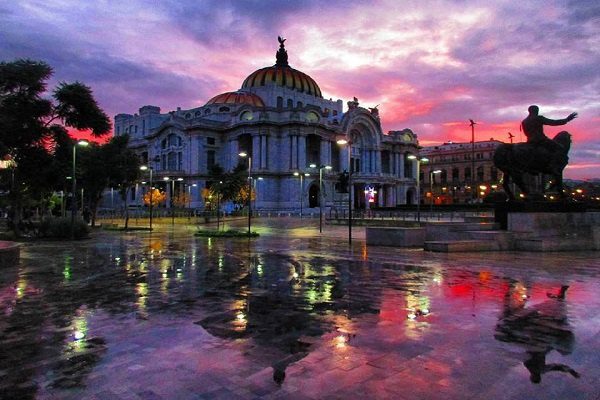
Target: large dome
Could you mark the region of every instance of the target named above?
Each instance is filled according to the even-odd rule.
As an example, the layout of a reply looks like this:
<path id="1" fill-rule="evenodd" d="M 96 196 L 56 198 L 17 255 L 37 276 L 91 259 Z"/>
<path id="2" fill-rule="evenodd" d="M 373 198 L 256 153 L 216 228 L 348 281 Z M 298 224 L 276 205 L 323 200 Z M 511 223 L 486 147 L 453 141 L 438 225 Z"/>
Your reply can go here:
<path id="1" fill-rule="evenodd" d="M 289 66 L 287 60 L 287 52 L 284 47 L 284 39 L 279 38 L 280 47 L 276 55 L 276 65 L 257 70 L 248 76 L 243 82 L 242 89 L 246 89 L 256 87 L 275 85 L 311 95 L 322 98 L 322 94 L 320 89 L 315 80 L 306 74 Z"/>
<path id="2" fill-rule="evenodd" d="M 248 92 L 239 91 L 235 92 L 228 92 L 220 94 L 214 97 L 207 102 L 206 105 L 221 104 L 228 104 L 233 105 L 246 104 L 257 107 L 264 107 L 265 105 L 263 101 L 259 96 Z"/>

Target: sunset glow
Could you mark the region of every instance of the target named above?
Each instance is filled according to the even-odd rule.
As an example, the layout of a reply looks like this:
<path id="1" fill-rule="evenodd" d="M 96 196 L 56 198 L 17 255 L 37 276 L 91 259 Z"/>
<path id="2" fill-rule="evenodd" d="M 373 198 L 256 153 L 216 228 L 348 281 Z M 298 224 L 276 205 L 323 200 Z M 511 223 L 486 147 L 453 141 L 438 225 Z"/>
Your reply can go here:
<path id="1" fill-rule="evenodd" d="M 9 61 L 19 57 L 44 60 L 54 68 L 53 83 L 80 80 L 91 87 L 101 106 L 111 117 L 118 113 L 136 113 L 139 107 L 150 104 L 160 106 L 163 111 L 200 106 L 219 93 L 238 90 L 246 77 L 257 69 L 274 64 L 278 35 L 285 36 L 290 65 L 312 77 L 319 85 L 325 98 L 341 99 L 345 102 L 356 96 L 364 108 L 379 105 L 383 131 L 411 128 L 418 136 L 421 145 L 470 141 L 469 118 L 477 121 L 476 140 L 498 139 L 509 143 L 508 131 L 513 134 L 515 143 L 525 139 L 518 127 L 530 104 L 538 104 L 543 115 L 557 120 L 576 110 L 580 116 L 566 127 L 546 127 L 549 138 L 565 128 L 574 136 L 566 178 L 591 179 L 600 177 L 600 141 L 598 131 L 600 108 L 600 5 L 593 1 L 561 2 L 517 2 L 506 0 L 494 2 L 429 2 L 381 0 L 376 2 L 200 1 L 146 3 L 140 0 L 118 2 L 27 1 L 9 2 L 0 8 L 1 35 L 0 60 Z"/>

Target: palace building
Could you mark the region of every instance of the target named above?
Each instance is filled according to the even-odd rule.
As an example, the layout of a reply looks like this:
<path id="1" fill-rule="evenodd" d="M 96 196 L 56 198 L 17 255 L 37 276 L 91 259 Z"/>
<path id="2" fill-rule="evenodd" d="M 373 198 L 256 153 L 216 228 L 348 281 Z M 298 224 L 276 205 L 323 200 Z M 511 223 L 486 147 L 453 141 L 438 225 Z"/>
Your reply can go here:
<path id="1" fill-rule="evenodd" d="M 416 162 L 406 157 L 419 151 L 417 137 L 410 129 L 383 133 L 377 108 L 368 109 L 360 106 L 356 98 L 347 102 L 346 111 L 342 100 L 325 99 L 317 82 L 308 75 L 289 66 L 284 41 L 281 37 L 275 64 L 252 72 L 237 90 L 216 95 L 200 106 L 162 113 L 159 107 L 150 105 L 142 106 L 137 114 L 117 114 L 114 121 L 115 135 L 130 135 L 130 145 L 153 171 L 155 185 L 166 191 L 168 196 L 186 191 L 190 196 L 190 207 L 203 209 L 202 189 L 211 184 L 210 170 L 216 163 L 229 172 L 240 162 L 251 164 L 250 172 L 256 192 L 253 208 L 268 210 L 294 210 L 302 207 L 318 207 L 321 197 L 326 207 L 345 207 L 348 194 L 336 192 L 336 184 L 341 173 L 352 169 L 352 200 L 354 208 L 363 208 L 367 205 L 387 207 L 416 203 Z M 139 184 L 132 203 L 141 204 L 142 193 L 148 187 Z M 351 144 L 341 145 L 336 142 L 344 138 Z M 243 152 L 249 156 L 244 159 L 239 156 Z M 319 183 L 320 172 L 322 176 L 322 187 Z M 304 178 L 301 185 L 299 175 Z"/>
<path id="2" fill-rule="evenodd" d="M 424 147 L 420 151 L 420 157 L 427 159 L 427 163 L 422 161 L 420 170 L 421 180 L 421 195 L 422 203 L 446 204 L 467 203 L 479 202 L 492 193 L 502 191 L 500 182 L 501 174 L 493 164 L 493 156 L 496 148 L 503 143 L 492 138 L 488 141 L 461 143 L 448 142 L 441 145 Z"/>

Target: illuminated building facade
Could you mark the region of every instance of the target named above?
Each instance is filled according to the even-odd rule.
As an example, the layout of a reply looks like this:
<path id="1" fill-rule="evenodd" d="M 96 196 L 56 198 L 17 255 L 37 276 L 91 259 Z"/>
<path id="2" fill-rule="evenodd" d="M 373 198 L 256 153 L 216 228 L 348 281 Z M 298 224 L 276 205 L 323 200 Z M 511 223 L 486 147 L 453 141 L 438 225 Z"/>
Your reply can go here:
<path id="1" fill-rule="evenodd" d="M 130 135 L 130 146 L 139 154 L 142 162 L 153 168 L 155 182 L 169 195 L 189 191 L 190 207 L 203 209 L 202 189 L 211 184 L 209 170 L 218 163 L 227 172 L 241 162 L 251 164 L 251 172 L 256 192 L 253 208 L 273 210 L 292 210 L 300 208 L 301 200 L 305 207 L 318 207 L 322 196 L 325 207 L 345 208 L 348 194 L 336 192 L 335 185 L 341 173 L 352 167 L 352 193 L 354 208 L 365 207 L 364 188 L 373 188 L 376 193 L 372 205 L 387 207 L 416 202 L 416 164 L 406 156 L 417 153 L 417 136 L 409 129 L 383 134 L 377 108 L 363 109 L 356 98 L 348 102 L 345 112 L 342 100 L 323 99 L 319 85 L 308 75 L 289 66 L 283 41 L 281 39 L 275 65 L 256 70 L 244 80 L 239 90 L 216 95 L 201 106 L 162 113 L 159 107 L 148 105 L 140 108 L 138 114 L 119 114 L 115 116 L 115 135 Z M 332 166 L 323 171 L 323 192 L 321 197 L 318 166 Z M 141 194 L 148 188 L 141 185 L 136 191 L 134 202 L 141 203 Z M 352 141 L 351 151 L 336 142 L 341 138 Z M 174 179 L 172 186 L 163 182 L 165 176 Z M 240 159 L 242 151 L 250 157 Z M 301 187 L 299 173 L 305 178 Z M 310 169 L 311 163 L 318 167 Z"/>
<path id="2" fill-rule="evenodd" d="M 455 143 L 449 142 L 441 145 L 424 147 L 420 150 L 420 157 L 426 157 L 429 161 L 420 165 L 422 202 L 426 204 L 449 204 L 478 202 L 495 191 L 501 191 L 500 179 L 502 175 L 494 165 L 493 160 L 494 150 L 503 142 L 491 139 L 487 141 L 482 141 L 473 143 Z"/>

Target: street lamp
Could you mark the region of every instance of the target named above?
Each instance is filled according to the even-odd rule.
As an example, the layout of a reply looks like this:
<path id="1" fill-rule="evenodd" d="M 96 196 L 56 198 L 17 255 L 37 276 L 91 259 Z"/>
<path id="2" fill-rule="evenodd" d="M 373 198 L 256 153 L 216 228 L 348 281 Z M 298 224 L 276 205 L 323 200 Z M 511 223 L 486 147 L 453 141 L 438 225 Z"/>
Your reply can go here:
<path id="1" fill-rule="evenodd" d="M 433 204 L 434 200 L 433 189 L 433 178 L 434 174 L 438 174 L 442 172 L 442 171 L 438 169 L 439 170 L 434 170 L 430 171 L 430 191 L 431 195 L 430 210 L 430 218 L 433 211 Z"/>
<path id="2" fill-rule="evenodd" d="M 74 225 L 75 215 L 77 211 L 76 178 L 76 150 L 78 145 L 84 147 L 89 145 L 89 141 L 82 139 L 77 141 L 77 143 L 73 145 L 72 160 L 72 195 L 71 230 L 71 237 L 74 238 Z"/>
<path id="3" fill-rule="evenodd" d="M 148 170 L 149 172 L 149 186 L 150 194 L 149 203 L 150 201 L 149 208 L 149 225 L 150 231 L 152 230 L 153 210 L 153 168 L 145 165 L 141 165 L 143 166 L 140 166 L 140 170 L 144 171 Z"/>
<path id="4" fill-rule="evenodd" d="M 332 169 L 332 167 L 328 165 L 321 165 L 317 167 L 317 165 L 315 164 L 310 164 L 309 167 L 314 169 L 318 168 L 319 172 L 319 232 L 322 233 L 323 208 L 323 196 L 322 177 L 322 173 L 323 169 L 330 170 Z"/>
<path id="5" fill-rule="evenodd" d="M 239 156 L 243 158 L 247 157 L 248 159 L 248 235 L 250 238 L 251 232 L 251 217 L 252 213 L 251 208 L 251 204 L 252 182 L 251 170 L 252 166 L 252 160 L 251 156 L 248 156 L 248 154 L 244 152 L 239 152 Z"/>
<path id="6" fill-rule="evenodd" d="M 353 192 L 352 181 L 352 173 L 351 156 L 352 142 L 347 139 L 339 139 L 336 144 L 343 145 L 347 145 L 348 161 L 348 237 L 349 245 L 353 244 L 352 243 L 352 196 Z"/>
<path id="7" fill-rule="evenodd" d="M 303 181 L 305 176 L 308 177 L 311 175 L 309 173 L 295 172 L 292 174 L 295 176 L 299 176 L 300 178 L 300 216 L 301 220 L 303 216 Z"/>
<path id="8" fill-rule="evenodd" d="M 420 199 L 421 195 L 420 188 L 420 167 L 421 163 L 425 163 L 429 161 L 429 159 L 425 157 L 419 159 L 418 157 L 412 154 L 411 154 L 406 157 L 411 160 L 416 160 L 417 164 L 416 180 L 417 186 L 417 222 L 420 222 Z"/>

